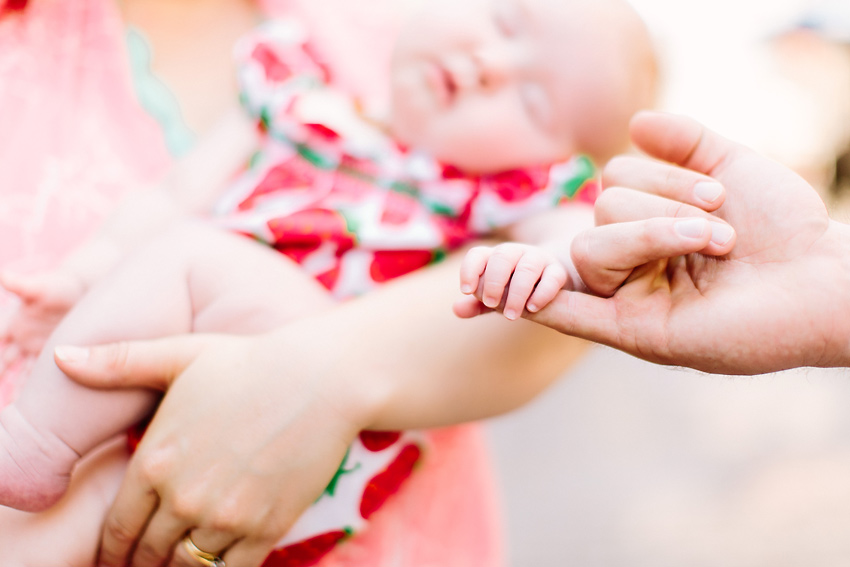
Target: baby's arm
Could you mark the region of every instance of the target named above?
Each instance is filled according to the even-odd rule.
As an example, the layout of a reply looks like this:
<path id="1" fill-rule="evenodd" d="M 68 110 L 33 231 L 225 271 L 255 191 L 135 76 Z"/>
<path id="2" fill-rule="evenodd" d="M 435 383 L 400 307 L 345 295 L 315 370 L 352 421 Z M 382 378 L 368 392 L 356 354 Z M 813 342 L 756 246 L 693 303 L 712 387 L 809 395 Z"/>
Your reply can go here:
<path id="1" fill-rule="evenodd" d="M 246 161 L 256 144 L 255 132 L 242 110 L 234 107 L 207 136 L 202 139 L 193 151 L 176 163 L 159 185 L 127 197 L 105 221 L 93 237 L 73 251 L 58 267 L 45 272 L 26 274 L 7 271 L 0 273 L 0 285 L 20 299 L 20 305 L 0 332 L 0 341 L 9 345 L 4 354 L 4 361 L 22 354 L 37 353 L 60 320 L 86 291 L 106 274 L 131 250 L 172 224 L 176 219 L 208 211 L 228 180 Z"/>

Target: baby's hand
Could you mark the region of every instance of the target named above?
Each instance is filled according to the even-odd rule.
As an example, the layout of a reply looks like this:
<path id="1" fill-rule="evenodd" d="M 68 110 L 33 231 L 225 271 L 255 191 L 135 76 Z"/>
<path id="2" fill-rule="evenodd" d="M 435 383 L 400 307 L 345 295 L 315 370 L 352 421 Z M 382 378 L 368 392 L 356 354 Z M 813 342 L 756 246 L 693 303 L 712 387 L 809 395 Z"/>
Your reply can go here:
<path id="1" fill-rule="evenodd" d="M 520 318 L 524 308 L 533 313 L 547 305 L 565 285 L 568 279 L 567 271 L 555 255 L 540 247 L 516 243 L 505 243 L 492 247 L 481 246 L 473 248 L 467 253 L 461 266 L 461 292 L 472 295 L 486 307 L 493 309 L 504 303 L 502 311 L 506 318 L 513 320 Z M 484 312 L 467 301 L 456 304 L 454 311 L 459 317 L 468 318 Z"/>
<path id="2" fill-rule="evenodd" d="M 0 272 L 0 285 L 20 299 L 20 306 L 10 317 L 4 328 L 0 328 L 0 343 L 6 348 L 2 358 L 6 365 L 19 356 L 35 355 L 41 350 L 45 342 L 59 322 L 84 293 L 85 287 L 81 279 L 69 271 L 58 269 L 53 271 L 31 274 L 20 274 L 12 272 Z"/>

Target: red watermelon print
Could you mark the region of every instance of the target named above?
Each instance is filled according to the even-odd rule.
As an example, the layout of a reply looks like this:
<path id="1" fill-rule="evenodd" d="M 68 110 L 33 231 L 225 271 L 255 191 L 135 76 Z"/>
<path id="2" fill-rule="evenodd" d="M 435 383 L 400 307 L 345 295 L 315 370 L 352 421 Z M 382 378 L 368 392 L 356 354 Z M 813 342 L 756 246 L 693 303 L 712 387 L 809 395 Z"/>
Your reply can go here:
<path id="1" fill-rule="evenodd" d="M 374 431 L 366 430 L 359 433 L 359 438 L 364 447 L 368 450 L 374 452 L 379 452 L 389 447 L 398 441 L 401 436 L 401 432 L 395 431 Z"/>
<path id="2" fill-rule="evenodd" d="M 364 519 L 368 519 L 385 503 L 388 498 L 397 492 L 402 484 L 411 474 L 421 455 L 421 450 L 416 444 L 408 444 L 400 452 L 396 459 L 383 471 L 374 476 L 369 482 L 364 490 L 360 506 L 360 514 Z"/>
<path id="3" fill-rule="evenodd" d="M 351 535 L 350 530 L 335 530 L 274 550 L 265 560 L 261 567 L 308 567 L 316 564 L 339 543 Z"/>
<path id="4" fill-rule="evenodd" d="M 429 264 L 433 258 L 433 253 L 429 250 L 379 250 L 374 253 L 374 257 L 370 267 L 370 275 L 373 281 L 382 283 L 411 272 Z"/>
<path id="5" fill-rule="evenodd" d="M 315 187 L 318 183 L 319 176 L 325 174 L 311 167 L 301 167 L 292 159 L 270 168 L 248 198 L 239 204 L 239 210 L 252 210 L 264 196 L 275 194 L 280 191 L 296 189 L 305 190 Z"/>
<path id="6" fill-rule="evenodd" d="M 504 202 L 517 202 L 529 199 L 548 184 L 548 168 L 530 168 L 521 170 L 513 170 L 486 176 L 481 179 L 481 191 L 492 191 L 498 194 Z"/>
<path id="7" fill-rule="evenodd" d="M 264 70 L 266 79 L 275 82 L 281 82 L 293 75 L 292 69 L 278 57 L 276 53 L 265 43 L 256 43 L 250 57 L 258 62 Z"/>
<path id="8" fill-rule="evenodd" d="M 289 251 L 293 249 L 299 249 L 311 251 L 317 249 L 323 242 L 333 242 L 336 246 L 338 256 L 354 247 L 356 235 L 349 230 L 346 219 L 341 213 L 326 209 L 305 209 L 289 216 L 273 218 L 267 223 L 273 235 L 275 247 L 283 251 Z"/>

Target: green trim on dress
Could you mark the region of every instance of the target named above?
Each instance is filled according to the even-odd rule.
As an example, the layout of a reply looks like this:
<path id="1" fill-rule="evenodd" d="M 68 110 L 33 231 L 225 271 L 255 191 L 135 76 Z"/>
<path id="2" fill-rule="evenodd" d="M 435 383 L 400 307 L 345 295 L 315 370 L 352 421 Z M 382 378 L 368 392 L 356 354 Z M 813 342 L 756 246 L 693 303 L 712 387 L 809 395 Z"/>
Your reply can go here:
<path id="1" fill-rule="evenodd" d="M 161 126 L 167 148 L 173 156 L 178 157 L 188 152 L 195 144 L 197 137 L 184 121 L 178 100 L 171 91 L 153 72 L 151 67 L 152 50 L 148 41 L 140 30 L 128 25 L 126 32 L 126 41 L 133 83 L 137 98 L 141 105 Z"/>

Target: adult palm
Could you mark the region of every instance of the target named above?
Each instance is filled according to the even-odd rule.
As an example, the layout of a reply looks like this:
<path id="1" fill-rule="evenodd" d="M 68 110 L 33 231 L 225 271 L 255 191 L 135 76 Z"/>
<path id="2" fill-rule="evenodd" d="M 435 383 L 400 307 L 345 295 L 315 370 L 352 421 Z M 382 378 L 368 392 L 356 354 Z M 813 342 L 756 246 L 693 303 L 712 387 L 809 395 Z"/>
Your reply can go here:
<path id="1" fill-rule="evenodd" d="M 726 139 L 687 118 L 657 113 L 641 113 L 632 122 L 632 138 L 641 150 L 663 162 L 631 157 L 616 158 L 604 173 L 606 189 L 597 205 L 597 226 L 573 241 L 572 253 L 577 270 L 594 295 L 563 291 L 545 310 L 525 317 L 560 331 L 603 343 L 650 361 L 727 374 L 755 374 L 799 366 L 844 366 L 848 341 L 847 297 L 850 293 L 850 240 L 847 226 L 830 220 L 824 205 L 812 187 L 790 170 L 740 145 Z M 738 235 L 734 247 L 722 257 L 696 252 L 703 244 L 683 237 L 683 217 L 708 217 L 692 204 L 705 205 L 697 196 L 710 178 L 725 186 L 726 200 L 713 214 L 732 225 Z M 619 265 L 606 256 L 605 250 L 618 249 Z M 702 250 L 715 254 L 724 247 Z"/>

